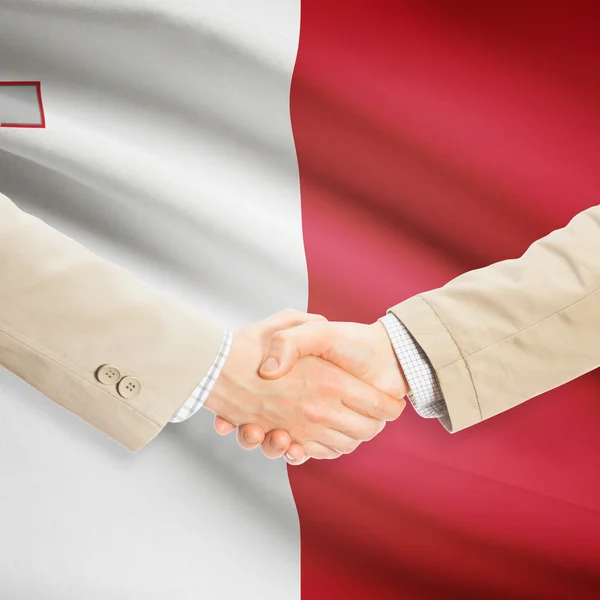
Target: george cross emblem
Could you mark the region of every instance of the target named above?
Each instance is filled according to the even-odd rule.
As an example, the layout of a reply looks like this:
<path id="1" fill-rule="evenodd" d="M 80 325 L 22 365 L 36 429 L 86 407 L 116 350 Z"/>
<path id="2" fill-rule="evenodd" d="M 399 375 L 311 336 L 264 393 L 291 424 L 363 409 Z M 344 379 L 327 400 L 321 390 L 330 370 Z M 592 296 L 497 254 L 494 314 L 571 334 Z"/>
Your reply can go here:
<path id="1" fill-rule="evenodd" d="M 4 82 L 0 81 L 0 127 L 27 128 L 45 128 L 45 119 L 41 91 L 41 83 L 37 81 L 14 81 Z"/>

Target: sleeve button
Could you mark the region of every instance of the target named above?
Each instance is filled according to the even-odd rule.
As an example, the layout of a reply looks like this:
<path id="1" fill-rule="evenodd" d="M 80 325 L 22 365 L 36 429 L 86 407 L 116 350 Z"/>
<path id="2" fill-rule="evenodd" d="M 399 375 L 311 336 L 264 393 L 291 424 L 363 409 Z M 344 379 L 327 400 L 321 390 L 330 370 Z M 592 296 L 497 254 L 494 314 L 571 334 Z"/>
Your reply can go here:
<path id="1" fill-rule="evenodd" d="M 96 375 L 96 379 L 101 383 L 105 385 L 117 384 L 121 377 L 119 370 L 115 367 L 111 365 L 103 365 L 97 370 Z"/>
<path id="2" fill-rule="evenodd" d="M 118 382 L 117 386 L 117 390 L 120 396 L 124 398 L 129 399 L 136 397 L 140 393 L 141 387 L 141 382 L 137 378 L 129 376 L 125 376 Z"/>

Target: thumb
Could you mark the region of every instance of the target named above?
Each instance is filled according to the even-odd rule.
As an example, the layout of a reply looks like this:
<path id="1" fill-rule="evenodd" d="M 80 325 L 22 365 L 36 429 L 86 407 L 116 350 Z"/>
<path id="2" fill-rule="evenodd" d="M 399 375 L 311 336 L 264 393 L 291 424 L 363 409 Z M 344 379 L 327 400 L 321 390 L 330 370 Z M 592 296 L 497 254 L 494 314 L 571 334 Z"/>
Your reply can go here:
<path id="1" fill-rule="evenodd" d="M 287 374 L 301 357 L 310 356 L 324 357 L 335 341 L 335 328 L 329 322 L 311 322 L 275 333 L 271 339 L 270 344 L 260 369 L 260 375 L 266 379 L 277 379 Z"/>

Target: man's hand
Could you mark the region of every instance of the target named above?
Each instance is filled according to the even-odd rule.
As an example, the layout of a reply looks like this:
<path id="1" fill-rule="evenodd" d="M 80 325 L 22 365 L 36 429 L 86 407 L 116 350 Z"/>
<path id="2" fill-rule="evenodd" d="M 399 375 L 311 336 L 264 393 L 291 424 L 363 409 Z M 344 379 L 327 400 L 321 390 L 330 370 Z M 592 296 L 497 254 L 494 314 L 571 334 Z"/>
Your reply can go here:
<path id="1" fill-rule="evenodd" d="M 328 361 L 399 401 L 408 393 L 409 388 L 386 331 L 379 321 L 371 325 L 351 323 L 330 323 L 318 319 L 293 328 L 279 331 L 272 336 L 260 373 L 263 378 L 273 380 L 282 377 L 291 370 L 300 358 L 312 355 Z M 238 431 L 238 441 L 243 448 L 252 449 L 262 444 L 264 454 L 274 459 L 286 453 L 286 460 L 291 464 L 300 464 L 313 455 L 309 448 L 303 447 L 292 434 L 279 428 L 268 432 L 257 423 L 243 425 Z M 224 436 L 235 428 L 223 419 L 216 419 L 215 427 Z"/>
<path id="2" fill-rule="evenodd" d="M 326 324 L 320 317 L 298 327 L 293 326 L 307 318 L 301 313 L 285 311 L 255 325 L 242 329 L 235 334 L 231 351 L 224 368 L 205 404 L 206 408 L 233 425 L 255 424 L 262 431 L 284 430 L 311 456 L 317 458 L 334 458 L 353 451 L 363 441 L 371 439 L 383 429 L 385 421 L 397 418 L 404 408 L 403 393 L 393 397 L 378 390 L 344 371 L 331 362 L 311 355 L 316 347 L 299 344 L 296 337 L 286 338 L 282 333 L 296 331 L 309 325 Z M 265 356 L 282 356 L 278 369 L 260 376 L 258 372 Z M 298 351 L 289 352 L 289 344 Z M 222 420 L 216 423 L 217 431 Z M 282 332 L 282 327 L 292 327 Z M 280 435 L 274 432 L 270 437 Z"/>

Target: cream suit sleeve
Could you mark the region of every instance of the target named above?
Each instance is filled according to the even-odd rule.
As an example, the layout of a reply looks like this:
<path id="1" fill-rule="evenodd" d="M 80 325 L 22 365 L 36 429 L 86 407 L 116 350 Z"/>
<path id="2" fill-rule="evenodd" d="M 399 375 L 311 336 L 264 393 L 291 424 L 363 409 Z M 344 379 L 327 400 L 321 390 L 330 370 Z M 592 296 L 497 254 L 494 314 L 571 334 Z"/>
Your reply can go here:
<path id="1" fill-rule="evenodd" d="M 403 323 L 426 353 L 439 380 L 450 416 L 439 419 L 451 431 L 457 431 L 500 413 L 546 391 L 555 388 L 600 366 L 600 206 L 596 206 L 576 216 L 567 226 L 534 243 L 521 258 L 502 262 L 464 274 L 443 287 L 412 298 L 390 309 Z"/>
<path id="2" fill-rule="evenodd" d="M 184 404 L 210 367 L 222 343 L 224 330 L 183 305 L 143 284 L 126 271 L 101 259 L 38 219 L 19 210 L 7 197 L 0 194 L 0 364 L 58 403 L 134 452 L 152 439 Z"/>

